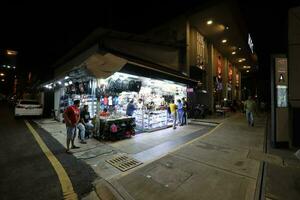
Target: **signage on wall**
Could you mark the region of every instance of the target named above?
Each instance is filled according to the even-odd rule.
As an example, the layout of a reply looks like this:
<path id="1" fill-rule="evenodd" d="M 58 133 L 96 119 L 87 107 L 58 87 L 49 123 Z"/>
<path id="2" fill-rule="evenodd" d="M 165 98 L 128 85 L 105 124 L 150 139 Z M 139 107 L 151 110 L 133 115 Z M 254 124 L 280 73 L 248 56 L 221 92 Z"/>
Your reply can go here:
<path id="1" fill-rule="evenodd" d="M 192 88 L 188 88 L 185 90 L 189 93 L 195 92 L 194 91 L 194 89 Z"/>
<path id="2" fill-rule="evenodd" d="M 248 35 L 248 44 L 250 48 L 252 53 L 254 53 L 254 45 L 252 41 L 252 39 L 249 33 Z"/>
<path id="3" fill-rule="evenodd" d="M 276 58 L 275 60 L 275 64 L 276 76 L 275 74 L 276 80 L 276 84 L 279 85 L 287 85 L 288 80 L 287 77 L 287 59 L 285 58 Z"/>

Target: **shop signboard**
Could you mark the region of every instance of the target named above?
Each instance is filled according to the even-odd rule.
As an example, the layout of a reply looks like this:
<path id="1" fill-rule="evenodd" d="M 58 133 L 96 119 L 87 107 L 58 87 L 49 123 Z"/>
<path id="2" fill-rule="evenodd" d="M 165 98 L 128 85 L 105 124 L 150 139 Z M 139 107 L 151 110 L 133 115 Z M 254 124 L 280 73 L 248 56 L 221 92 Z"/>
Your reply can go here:
<path id="1" fill-rule="evenodd" d="M 194 89 L 192 88 L 187 88 L 187 93 L 193 93 L 194 91 Z"/>

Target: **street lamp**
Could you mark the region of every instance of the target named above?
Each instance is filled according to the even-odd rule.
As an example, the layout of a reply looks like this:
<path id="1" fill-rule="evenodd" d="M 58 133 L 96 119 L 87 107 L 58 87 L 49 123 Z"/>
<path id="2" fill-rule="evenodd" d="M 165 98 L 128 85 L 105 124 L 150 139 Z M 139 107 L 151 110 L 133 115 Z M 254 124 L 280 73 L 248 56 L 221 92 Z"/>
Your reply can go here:
<path id="1" fill-rule="evenodd" d="M 18 52 L 16 51 L 10 50 L 6 50 L 7 55 L 15 55 L 13 56 L 17 55 Z"/>

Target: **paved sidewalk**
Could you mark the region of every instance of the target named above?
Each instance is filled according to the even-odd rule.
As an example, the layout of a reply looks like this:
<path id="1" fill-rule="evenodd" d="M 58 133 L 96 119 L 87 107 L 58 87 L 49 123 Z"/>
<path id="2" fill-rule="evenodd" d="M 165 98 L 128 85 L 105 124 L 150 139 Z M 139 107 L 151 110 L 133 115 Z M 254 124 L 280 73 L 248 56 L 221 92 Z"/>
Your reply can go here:
<path id="1" fill-rule="evenodd" d="M 217 127 L 208 134 L 200 137 L 167 155 L 143 167 L 137 169 L 130 173 L 114 177 L 108 180 L 112 186 L 123 199 L 196 199 L 231 200 L 254 199 L 258 188 L 256 186 L 259 178 L 261 161 L 263 158 L 263 147 L 266 118 L 262 116 L 256 119 L 255 127 L 248 127 L 243 114 L 237 114 L 223 121 L 223 123 Z"/>
<path id="2" fill-rule="evenodd" d="M 299 149 L 275 149 L 271 147 L 270 142 L 267 142 L 267 150 L 268 154 L 273 154 L 271 155 L 277 156 L 280 161 L 279 163 L 270 162 L 266 162 L 265 166 L 264 183 L 264 188 L 263 193 L 264 197 L 268 200 L 300 200 L 300 160 L 295 156 L 295 152 Z M 267 140 L 270 141 L 270 139 Z"/>

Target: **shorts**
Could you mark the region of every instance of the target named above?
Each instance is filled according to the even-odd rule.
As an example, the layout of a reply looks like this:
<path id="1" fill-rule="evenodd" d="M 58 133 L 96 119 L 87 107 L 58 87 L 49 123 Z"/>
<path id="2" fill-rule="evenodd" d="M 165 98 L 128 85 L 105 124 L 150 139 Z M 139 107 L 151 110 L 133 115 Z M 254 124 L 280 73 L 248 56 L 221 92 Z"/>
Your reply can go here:
<path id="1" fill-rule="evenodd" d="M 74 138 L 75 138 L 76 131 L 76 127 L 68 127 L 67 125 L 66 129 L 67 127 L 67 139 L 71 139 L 70 140 Z"/>

